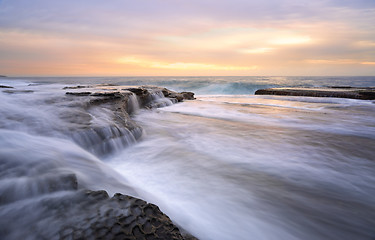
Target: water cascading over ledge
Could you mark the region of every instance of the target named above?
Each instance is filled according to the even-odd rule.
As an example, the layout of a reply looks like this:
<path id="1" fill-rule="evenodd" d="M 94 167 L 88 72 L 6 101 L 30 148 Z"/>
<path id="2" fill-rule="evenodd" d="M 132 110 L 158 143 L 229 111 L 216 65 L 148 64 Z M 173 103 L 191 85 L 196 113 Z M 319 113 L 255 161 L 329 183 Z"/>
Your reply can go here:
<path id="1" fill-rule="evenodd" d="M 142 135 L 142 128 L 129 117 L 140 109 L 167 106 L 187 98 L 180 94 L 162 88 L 150 87 L 132 88 L 101 86 L 97 87 L 66 87 L 63 96 L 60 91 L 33 92 L 15 88 L 12 92 L 5 92 L 0 96 L 9 110 L 4 112 L 4 122 L 0 122 L 1 128 L 0 140 L 2 144 L 0 151 L 0 235 L 2 239 L 174 239 L 184 239 L 192 237 L 182 236 L 179 230 L 166 215 L 161 212 L 158 207 L 137 198 L 138 194 L 125 179 L 100 161 L 97 157 L 109 154 L 135 143 Z M 29 106 L 36 105 L 40 106 L 38 110 L 29 111 Z M 12 111 L 14 106 L 23 107 L 22 111 Z"/>
<path id="2" fill-rule="evenodd" d="M 84 110 L 79 113 L 87 117 L 81 117 L 80 125 L 83 125 L 79 129 L 75 129 L 69 133 L 72 139 L 78 144 L 89 151 L 100 156 L 115 152 L 136 142 L 142 135 L 142 128 L 129 117 L 141 108 L 156 108 L 168 106 L 186 99 L 194 99 L 194 94 L 186 92 L 181 93 L 177 93 L 164 88 L 147 86 L 135 88 L 125 88 L 121 86 L 99 87 L 89 88 L 91 87 L 70 87 L 69 89 L 76 89 L 65 93 L 70 97 L 80 97 L 84 103 Z M 67 121 L 75 121 L 76 115 L 69 120 Z M 85 88 L 85 92 L 80 89 Z"/>

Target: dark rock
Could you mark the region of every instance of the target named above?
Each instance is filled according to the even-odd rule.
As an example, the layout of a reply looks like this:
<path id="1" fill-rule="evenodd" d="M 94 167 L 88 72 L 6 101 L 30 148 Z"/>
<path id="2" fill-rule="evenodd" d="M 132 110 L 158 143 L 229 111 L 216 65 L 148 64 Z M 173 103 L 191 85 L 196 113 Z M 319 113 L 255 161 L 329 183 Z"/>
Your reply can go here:
<path id="1" fill-rule="evenodd" d="M 10 86 L 0 85 L 0 88 L 14 88 Z M 1 77 L 1 76 L 0 75 L 0 77 Z"/>
<path id="2" fill-rule="evenodd" d="M 329 88 L 338 89 L 350 89 L 354 87 L 349 86 L 329 86 Z"/>
<path id="3" fill-rule="evenodd" d="M 184 98 L 183 94 L 179 93 L 178 93 L 173 92 L 169 93 L 168 97 L 170 98 L 174 98 L 178 100 L 178 102 L 180 102 L 184 100 Z"/>
<path id="4" fill-rule="evenodd" d="M 279 88 L 261 89 L 256 91 L 254 95 L 274 95 L 295 96 L 321 97 L 345 98 L 358 99 L 367 100 L 371 100 L 375 99 L 375 88 L 362 88 L 348 87 L 344 87 L 337 87 L 336 86 L 337 90 L 333 90 L 331 86 L 331 88 Z"/>
<path id="5" fill-rule="evenodd" d="M 375 90 L 373 91 L 359 91 L 359 96 L 360 94 L 361 99 L 368 100 L 374 100 L 375 98 Z"/>
<path id="6" fill-rule="evenodd" d="M 32 93 L 35 91 L 29 90 L 4 90 L 3 92 L 11 94 L 15 94 L 22 93 L 20 94 L 25 93 Z"/>
<path id="7" fill-rule="evenodd" d="M 95 202 L 107 199 L 109 198 L 109 196 L 107 192 L 103 190 L 97 191 L 95 191 L 87 190 L 85 193 L 87 197 L 91 200 L 95 201 Z"/>
<path id="8" fill-rule="evenodd" d="M 139 96 L 143 95 L 148 93 L 148 90 L 143 88 L 126 88 L 128 89 L 124 89 L 122 90 L 126 90 L 134 93 Z"/>
<path id="9" fill-rule="evenodd" d="M 139 88 L 129 88 L 123 89 L 123 90 L 129 91 L 133 93 L 138 97 L 139 101 L 141 107 L 145 107 L 152 99 L 150 91 L 148 89 L 141 87 Z"/>
<path id="10" fill-rule="evenodd" d="M 165 97 L 168 97 L 170 93 L 170 90 L 169 90 L 165 88 L 161 90 L 163 91 L 162 92 Z"/>
<path id="11" fill-rule="evenodd" d="M 66 92 L 67 95 L 82 96 L 87 96 L 91 94 L 91 92 Z"/>
<path id="12" fill-rule="evenodd" d="M 90 104 L 102 104 L 110 102 L 113 103 L 117 103 L 122 100 L 127 99 L 125 95 L 117 91 L 113 92 L 97 92 L 90 94 L 90 96 L 95 97 L 97 97 L 90 100 Z"/>
<path id="13" fill-rule="evenodd" d="M 189 100 L 194 100 L 197 98 L 194 97 L 194 93 L 192 92 L 181 92 L 181 94 L 182 94 L 184 99 Z"/>
<path id="14" fill-rule="evenodd" d="M 116 92 L 118 91 L 114 92 L 96 92 L 91 94 L 91 96 L 106 97 L 112 97 L 121 98 L 121 96 L 120 92 Z"/>
<path id="15" fill-rule="evenodd" d="M 66 87 L 62 88 L 65 90 L 66 89 L 77 89 L 86 88 L 90 88 L 90 86 L 83 86 L 77 85 L 79 86 L 70 87 Z"/>
<path id="16" fill-rule="evenodd" d="M 136 198 L 118 193 L 110 199 L 105 191 L 81 191 L 77 193 L 80 198 L 71 198 L 74 204 L 66 209 L 61 209 L 67 214 L 60 214 L 59 211 L 55 213 L 61 224 L 59 234 L 61 238 L 84 239 L 98 238 L 115 239 L 144 239 L 148 238 L 161 239 L 184 239 L 179 230 L 165 214 L 161 212 L 157 206 Z M 115 213 L 110 215 L 99 209 L 109 209 Z M 75 218 L 71 218 L 74 214 Z M 50 236 L 42 236 L 47 238 Z M 88 214 L 95 213 L 92 215 Z"/>
<path id="17" fill-rule="evenodd" d="M 194 93 L 192 92 L 182 92 L 180 93 L 169 90 L 163 87 L 162 92 L 165 97 L 173 98 L 177 99 L 178 102 L 180 102 L 184 100 L 194 100 Z"/>

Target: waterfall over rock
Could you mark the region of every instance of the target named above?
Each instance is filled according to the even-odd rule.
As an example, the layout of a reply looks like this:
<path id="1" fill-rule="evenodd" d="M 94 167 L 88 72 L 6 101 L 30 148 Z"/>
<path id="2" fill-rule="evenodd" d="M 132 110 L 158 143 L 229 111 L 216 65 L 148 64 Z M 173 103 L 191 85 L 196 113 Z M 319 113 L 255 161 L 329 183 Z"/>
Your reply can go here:
<path id="1" fill-rule="evenodd" d="M 113 154 L 137 142 L 142 137 L 143 129 L 130 117 L 143 108 L 163 107 L 176 102 L 165 97 L 161 88 L 149 87 L 131 88 L 127 89 L 123 86 L 71 86 L 57 89 L 56 86 L 29 90 L 29 85 L 15 88 L 13 92 L 0 92 L 0 99 L 2 103 L 0 125 L 0 238 L 12 240 L 25 239 L 103 239 L 184 239 L 179 230 L 165 214 L 156 206 L 137 198 L 140 194 L 127 183 L 127 179 L 101 161 L 109 154 Z M 23 93 L 19 97 L 14 93 Z M 111 199 L 108 195 L 114 195 Z"/>

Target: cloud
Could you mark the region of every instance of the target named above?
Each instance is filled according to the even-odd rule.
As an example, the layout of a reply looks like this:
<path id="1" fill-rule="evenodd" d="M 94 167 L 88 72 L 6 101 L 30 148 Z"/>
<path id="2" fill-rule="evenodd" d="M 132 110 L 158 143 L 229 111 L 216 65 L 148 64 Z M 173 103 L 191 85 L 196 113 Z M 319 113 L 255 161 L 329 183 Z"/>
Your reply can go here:
<path id="1" fill-rule="evenodd" d="M 308 36 L 292 36 L 288 37 L 288 36 L 286 37 L 279 37 L 275 39 L 270 40 L 269 43 L 275 45 L 291 45 L 304 44 L 312 42 L 312 39 Z"/>
<path id="2" fill-rule="evenodd" d="M 239 52 L 247 54 L 260 54 L 269 53 L 273 51 L 274 49 L 275 48 L 264 47 L 260 47 L 260 48 L 244 49 L 240 49 Z"/>
<path id="3" fill-rule="evenodd" d="M 212 69 L 212 73 L 236 74 L 244 69 L 264 75 L 277 74 L 274 66 L 278 66 L 280 74 L 296 71 L 296 66 L 338 65 L 343 64 L 348 68 L 357 65 L 369 68 L 372 64 L 357 64 L 375 62 L 375 1 L 365 0 L 352 1 L 346 0 L 323 0 L 309 1 L 281 0 L 255 1 L 241 0 L 225 1 L 221 0 L 189 1 L 163 0 L 140 0 L 136 1 L 116 0 L 109 1 L 95 0 L 66 1 L 28 0 L 2 0 L 0 4 L 0 63 L 4 66 L 12 66 L 15 62 L 24 63 L 30 61 L 66 65 L 85 66 L 81 71 L 87 71 L 89 65 L 100 72 L 101 66 L 107 66 L 106 70 L 124 74 L 133 74 L 132 70 L 114 59 L 129 59 L 126 64 L 143 70 L 145 75 L 151 75 L 158 70 L 165 70 L 166 74 L 189 69 L 203 70 Z M 142 63 L 130 62 L 133 56 Z M 345 62 L 344 59 L 352 59 L 353 63 Z M 8 71 L 3 67 L 1 71 Z"/>
<path id="4" fill-rule="evenodd" d="M 315 64 L 360 64 L 360 62 L 355 60 L 349 59 L 335 59 L 331 60 L 323 59 L 310 59 L 308 60 L 304 60 L 308 63 Z"/>
<path id="5" fill-rule="evenodd" d="M 186 70 L 221 70 L 225 71 L 242 70 L 254 70 L 258 68 L 257 66 L 238 66 L 222 65 L 202 63 L 190 62 L 174 62 L 172 63 L 160 61 L 154 61 L 142 59 L 134 57 L 124 57 L 117 60 L 118 63 L 135 65 L 140 66 L 146 68 L 159 68 L 163 69 Z"/>

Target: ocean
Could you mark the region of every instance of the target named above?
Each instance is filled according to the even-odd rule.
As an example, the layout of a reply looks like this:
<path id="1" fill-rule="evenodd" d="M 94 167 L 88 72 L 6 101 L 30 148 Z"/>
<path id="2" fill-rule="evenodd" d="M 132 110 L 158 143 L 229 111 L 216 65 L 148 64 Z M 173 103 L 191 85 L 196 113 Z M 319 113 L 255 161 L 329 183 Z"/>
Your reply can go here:
<path id="1" fill-rule="evenodd" d="M 29 235 L 27 227 L 34 222 L 53 232 L 53 225 L 46 223 L 48 216 L 40 202 L 51 196 L 40 188 L 41 176 L 56 176 L 73 172 L 77 177 L 79 186 L 93 190 L 105 190 L 111 195 L 118 192 L 141 198 L 156 205 L 171 218 L 173 222 L 199 239 L 310 240 L 375 240 L 375 104 L 374 100 L 254 95 L 257 89 L 273 87 L 315 87 L 338 86 L 375 87 L 375 77 L 67 77 L 61 78 L 41 77 L 15 78 L 0 78 L 0 85 L 14 87 L 0 89 L 0 226 L 0 233 L 8 239 L 15 239 L 28 235 L 27 239 L 38 239 Z M 177 91 L 193 91 L 197 99 L 154 109 L 140 109 L 135 106 L 131 118 L 140 126 L 138 139 L 133 132 L 119 132 L 120 140 L 106 138 L 106 134 L 113 134 L 112 112 L 104 107 L 87 109 L 79 97 L 67 100 L 64 87 L 104 84 L 133 86 L 154 85 Z M 81 124 L 88 118 L 98 126 L 108 130 L 99 133 L 105 136 L 99 139 L 92 133 L 79 134 L 86 127 Z M 64 192 L 60 192 L 53 197 L 64 198 Z"/>

